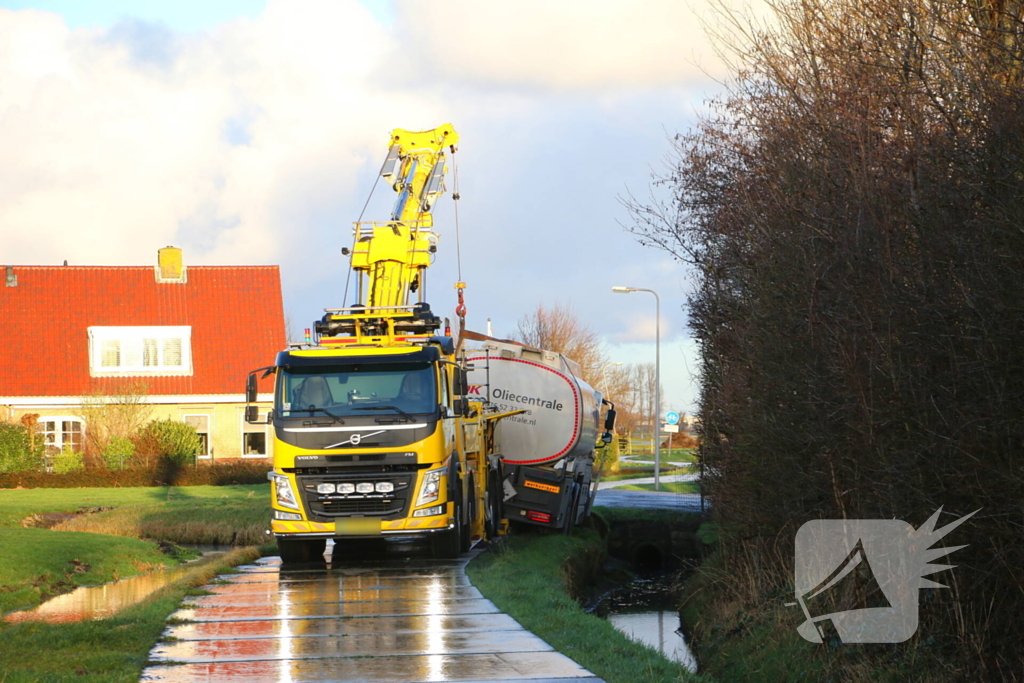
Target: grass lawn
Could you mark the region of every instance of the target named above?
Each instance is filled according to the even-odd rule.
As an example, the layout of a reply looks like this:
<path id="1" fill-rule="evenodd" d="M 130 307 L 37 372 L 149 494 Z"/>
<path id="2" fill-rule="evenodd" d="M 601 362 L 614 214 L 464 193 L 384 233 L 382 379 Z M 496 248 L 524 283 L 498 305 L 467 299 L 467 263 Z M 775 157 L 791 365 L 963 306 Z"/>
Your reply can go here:
<path id="1" fill-rule="evenodd" d="M 682 493 L 700 493 L 700 488 L 698 482 L 663 482 L 659 483 L 661 492 Z M 620 490 L 633 490 L 654 491 L 656 486 L 652 483 L 650 484 L 634 484 L 617 487 Z"/>
<path id="2" fill-rule="evenodd" d="M 164 628 L 167 616 L 177 608 L 184 594 L 231 566 L 257 558 L 261 551 L 253 546 L 264 542 L 269 515 L 269 484 L 262 485 L 129 488 L 33 489 L 0 491 L 0 612 L 31 607 L 56 594 L 86 585 L 94 585 L 139 574 L 161 566 L 174 565 L 199 554 L 176 547 L 176 543 L 214 543 L 248 545 L 221 556 L 200 560 L 181 577 L 138 604 L 104 620 L 57 624 L 30 622 L 0 624 L 0 683 L 66 681 L 138 681 L 149 651 Z M 74 513 L 83 508 L 91 510 L 57 523 L 52 529 L 23 526 L 43 523 L 52 513 Z"/>
<path id="3" fill-rule="evenodd" d="M 0 612 L 31 607 L 52 596 L 81 586 L 100 584 L 192 558 L 196 553 L 162 551 L 152 539 L 178 543 L 255 545 L 263 542 L 269 511 L 269 484 L 248 486 L 155 488 L 31 489 L 1 491 L 0 496 Z M 81 508 L 109 507 L 113 510 L 81 515 L 55 526 L 56 530 L 22 527 L 22 520 L 45 513 L 73 512 Z"/>
<path id="4" fill-rule="evenodd" d="M 201 560 L 183 577 L 163 588 L 142 602 L 104 620 L 57 624 L 26 622 L 12 624 L 0 623 L 0 683 L 56 683 L 66 681 L 86 683 L 137 683 L 148 658 L 148 653 L 166 626 L 166 619 L 179 605 L 185 595 L 234 565 L 254 560 L 260 555 L 257 548 L 240 548 L 221 556 Z"/>
<path id="5" fill-rule="evenodd" d="M 639 468 L 631 468 L 622 470 L 617 474 L 602 476 L 601 481 L 618 481 L 650 477 L 654 475 L 654 467 L 646 467 L 639 471 L 632 471 Z M 687 467 L 682 468 L 670 468 L 661 470 L 661 476 L 672 474 L 685 474 L 694 472 L 693 468 Z"/>
<path id="6" fill-rule="evenodd" d="M 571 596 L 567 587 L 573 577 L 566 570 L 577 561 L 592 561 L 602 554 L 603 543 L 594 531 L 577 530 L 574 536 L 527 534 L 509 536 L 498 550 L 485 553 L 469 564 L 468 572 L 473 583 L 490 600 L 552 646 L 609 683 L 675 683 L 710 680 L 704 677 L 692 674 L 655 651 L 630 639 L 605 620 L 595 615 L 585 613 Z"/>

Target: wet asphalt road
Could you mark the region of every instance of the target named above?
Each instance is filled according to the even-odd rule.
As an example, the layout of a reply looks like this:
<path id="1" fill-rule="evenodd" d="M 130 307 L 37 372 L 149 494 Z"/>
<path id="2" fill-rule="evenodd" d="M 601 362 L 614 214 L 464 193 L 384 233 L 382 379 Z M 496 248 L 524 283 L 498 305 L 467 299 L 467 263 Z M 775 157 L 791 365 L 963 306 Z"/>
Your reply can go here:
<path id="1" fill-rule="evenodd" d="M 451 562 L 420 559 L 414 549 L 391 544 L 345 555 L 373 559 L 283 569 L 278 558 L 267 558 L 203 587 L 213 595 L 187 598 L 149 656 L 155 664 L 144 671 L 141 681 L 175 683 L 186 681 L 276 683 L 425 683 L 429 681 L 565 683 L 600 683 L 604 682 L 529 632 L 487 600 L 469 582 L 464 569 L 472 555 Z"/>

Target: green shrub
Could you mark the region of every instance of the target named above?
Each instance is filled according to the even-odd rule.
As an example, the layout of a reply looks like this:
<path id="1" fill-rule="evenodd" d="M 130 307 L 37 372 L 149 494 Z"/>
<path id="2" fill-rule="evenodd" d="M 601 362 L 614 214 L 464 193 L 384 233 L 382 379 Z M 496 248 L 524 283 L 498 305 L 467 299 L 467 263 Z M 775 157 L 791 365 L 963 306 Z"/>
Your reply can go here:
<path id="1" fill-rule="evenodd" d="M 136 451 L 143 454 L 164 456 L 171 462 L 177 465 L 191 464 L 199 453 L 201 449 L 201 440 L 194 428 L 185 423 L 169 420 L 152 421 L 141 429 L 136 446 Z"/>
<path id="2" fill-rule="evenodd" d="M 64 447 L 61 452 L 53 456 L 51 461 L 52 471 L 56 474 L 65 474 L 78 471 L 84 469 L 83 456 L 81 452 L 75 451 L 69 447 Z"/>
<path id="3" fill-rule="evenodd" d="M 266 461 L 246 461 L 207 463 L 196 467 L 151 467 L 147 468 L 131 467 L 124 469 L 90 468 L 67 474 L 33 471 L 0 473 L 0 489 L 31 488 L 129 487 L 266 484 L 270 464 Z"/>
<path id="4" fill-rule="evenodd" d="M 135 447 L 132 441 L 124 437 L 114 436 L 110 440 L 103 452 L 102 457 L 108 468 L 115 469 L 121 469 L 130 464 L 132 459 L 136 452 Z"/>
<path id="5" fill-rule="evenodd" d="M 28 430 L 22 425 L 0 422 L 0 472 L 16 472 L 40 469 L 42 447 L 31 448 Z"/>

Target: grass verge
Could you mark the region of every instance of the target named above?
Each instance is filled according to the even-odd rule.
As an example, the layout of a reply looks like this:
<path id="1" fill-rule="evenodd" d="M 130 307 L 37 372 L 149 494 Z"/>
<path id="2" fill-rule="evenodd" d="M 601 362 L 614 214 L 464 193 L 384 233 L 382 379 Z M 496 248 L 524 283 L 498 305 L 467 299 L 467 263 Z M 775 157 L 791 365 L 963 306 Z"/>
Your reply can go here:
<path id="1" fill-rule="evenodd" d="M 620 471 L 618 474 L 602 476 L 601 481 L 618 481 L 650 477 L 654 475 L 654 467 L 630 467 Z M 659 475 L 664 476 L 672 474 L 689 474 L 695 471 L 688 467 L 676 468 L 662 469 Z"/>
<path id="2" fill-rule="evenodd" d="M 700 488 L 698 482 L 663 482 L 660 483 L 660 491 L 672 493 L 700 493 Z M 632 490 L 655 491 L 655 486 L 652 482 L 651 484 L 633 484 L 616 487 L 621 490 Z"/>
<path id="3" fill-rule="evenodd" d="M 259 548 L 237 548 L 227 554 L 200 561 L 181 578 L 158 591 L 146 600 L 107 619 L 66 624 L 50 624 L 35 622 L 12 624 L 0 623 L 0 660 L 3 664 L 0 679 L 3 683 L 55 683 L 72 680 L 83 683 L 137 683 L 148 658 L 148 653 L 166 626 L 166 619 L 178 606 L 187 593 L 208 582 L 225 569 L 256 559 L 260 554 Z"/>
<path id="4" fill-rule="evenodd" d="M 31 607 L 52 596 L 81 586 L 100 584 L 141 573 L 195 556 L 174 547 L 178 543 L 254 545 L 265 541 L 264 531 L 270 513 L 268 484 L 247 486 L 169 488 L 5 490 L 0 498 L 0 613 Z M 23 524 L 54 524 L 57 531 L 46 528 L 25 528 Z M 94 512 L 72 515 L 84 507 Z"/>
<path id="5" fill-rule="evenodd" d="M 574 591 L 583 589 L 581 583 L 587 574 L 596 571 L 603 553 L 603 543 L 596 532 L 579 530 L 574 536 L 526 534 L 508 537 L 499 548 L 482 554 L 468 566 L 468 573 L 474 585 L 501 609 L 552 646 L 609 683 L 675 683 L 711 680 L 688 672 L 680 665 L 670 661 L 655 651 L 630 639 L 605 620 L 583 611 L 573 597 Z"/>

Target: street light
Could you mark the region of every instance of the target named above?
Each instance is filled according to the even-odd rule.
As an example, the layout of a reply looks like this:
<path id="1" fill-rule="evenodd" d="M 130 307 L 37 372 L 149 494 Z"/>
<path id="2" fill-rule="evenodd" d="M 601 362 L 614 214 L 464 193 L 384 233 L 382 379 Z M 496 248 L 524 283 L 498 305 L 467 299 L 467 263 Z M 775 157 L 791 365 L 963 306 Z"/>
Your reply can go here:
<path id="1" fill-rule="evenodd" d="M 652 428 L 655 448 L 655 490 L 660 492 L 660 372 L 660 298 L 656 292 L 650 289 L 619 286 L 613 286 L 612 291 L 616 293 L 648 292 L 654 295 L 656 302 L 656 377 L 654 411 Z"/>
<path id="2" fill-rule="evenodd" d="M 611 367 L 622 366 L 624 362 L 614 362 L 605 365 L 602 367 L 600 372 L 601 378 L 601 383 L 602 387 L 606 387 L 606 370 Z"/>

